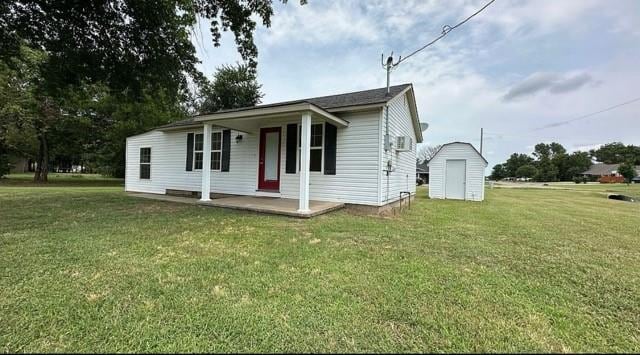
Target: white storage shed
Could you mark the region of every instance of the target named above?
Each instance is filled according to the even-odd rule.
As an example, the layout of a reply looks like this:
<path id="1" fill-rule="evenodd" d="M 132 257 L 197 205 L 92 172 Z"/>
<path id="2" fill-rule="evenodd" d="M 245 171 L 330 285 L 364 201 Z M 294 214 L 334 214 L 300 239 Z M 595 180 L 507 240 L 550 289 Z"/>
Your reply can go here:
<path id="1" fill-rule="evenodd" d="M 436 199 L 456 199 L 463 200 L 480 201 L 484 200 L 484 180 L 485 170 L 488 164 L 486 160 L 475 148 L 472 144 L 463 142 L 452 142 L 443 145 L 431 160 L 428 165 L 430 174 L 429 187 L 429 197 Z"/>

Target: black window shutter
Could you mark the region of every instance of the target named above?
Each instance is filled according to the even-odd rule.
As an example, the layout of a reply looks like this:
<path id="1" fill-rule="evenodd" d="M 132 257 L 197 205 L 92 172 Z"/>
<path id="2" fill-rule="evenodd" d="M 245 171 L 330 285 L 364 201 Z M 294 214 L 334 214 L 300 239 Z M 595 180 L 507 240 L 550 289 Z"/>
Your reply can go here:
<path id="1" fill-rule="evenodd" d="M 186 171 L 192 171 L 193 167 L 193 159 L 194 137 L 194 133 L 188 133 L 187 135 L 186 164 Z"/>
<path id="2" fill-rule="evenodd" d="M 297 149 L 298 151 L 297 142 L 297 137 L 298 133 L 297 124 L 287 124 L 286 143 L 286 167 L 285 172 L 289 174 L 296 174 L 297 156 Z"/>
<path id="3" fill-rule="evenodd" d="M 336 175 L 336 155 L 337 133 L 337 127 L 329 123 L 325 123 L 324 151 L 324 175 Z"/>
<path id="4" fill-rule="evenodd" d="M 229 172 L 230 158 L 231 136 L 231 130 L 227 129 L 222 131 L 222 152 L 221 171 L 225 172 Z"/>

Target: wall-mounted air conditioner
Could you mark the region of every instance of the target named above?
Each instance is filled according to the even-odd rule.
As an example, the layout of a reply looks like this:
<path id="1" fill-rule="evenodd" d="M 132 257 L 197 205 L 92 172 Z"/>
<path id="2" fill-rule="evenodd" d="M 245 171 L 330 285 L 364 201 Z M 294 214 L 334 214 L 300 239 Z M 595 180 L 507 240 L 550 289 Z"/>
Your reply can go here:
<path id="1" fill-rule="evenodd" d="M 407 136 L 399 136 L 397 137 L 396 138 L 396 151 L 410 151 L 412 148 L 412 138 Z"/>

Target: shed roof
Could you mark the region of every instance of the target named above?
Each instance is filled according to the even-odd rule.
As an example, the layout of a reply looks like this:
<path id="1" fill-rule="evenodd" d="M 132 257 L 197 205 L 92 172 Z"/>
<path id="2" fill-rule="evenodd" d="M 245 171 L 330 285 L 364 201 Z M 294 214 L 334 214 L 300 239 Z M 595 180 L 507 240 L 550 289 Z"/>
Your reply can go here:
<path id="1" fill-rule="evenodd" d="M 457 144 L 461 144 L 470 146 L 477 155 L 487 164 L 488 164 L 488 162 L 472 144 L 467 142 L 463 142 L 455 141 L 456 142 L 452 142 L 444 144 L 443 144 L 433 157 L 432 160 L 446 147 L 452 145 Z"/>

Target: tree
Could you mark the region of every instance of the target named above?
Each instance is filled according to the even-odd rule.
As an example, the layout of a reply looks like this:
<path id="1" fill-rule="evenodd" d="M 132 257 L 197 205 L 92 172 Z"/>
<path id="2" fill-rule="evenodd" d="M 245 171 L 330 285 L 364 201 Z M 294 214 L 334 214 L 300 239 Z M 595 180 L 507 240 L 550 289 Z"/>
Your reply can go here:
<path id="1" fill-rule="evenodd" d="M 490 174 L 490 179 L 495 180 L 495 181 L 503 179 L 509 176 L 506 169 L 504 164 L 498 164 L 493 167 L 493 169 L 491 175 Z"/>
<path id="2" fill-rule="evenodd" d="M 268 28 L 273 14 L 272 0 L 237 1 L 217 0 L 186 1 L 180 0 L 137 1 L 131 0 L 56 1 L 23 0 L 3 3 L 0 15 L 0 48 L 3 54 L 15 52 L 23 39 L 30 46 L 43 48 L 51 58 L 44 67 L 45 76 L 53 88 L 62 88 L 61 84 L 76 84 L 83 81 L 103 81 L 110 88 L 117 90 L 128 90 L 131 95 L 141 95 L 146 82 L 173 92 L 180 88 L 187 89 L 187 76 L 202 77 L 196 67 L 198 60 L 191 39 L 192 29 L 199 24 L 199 19 L 208 21 L 214 45 L 219 47 L 222 31 L 230 31 L 234 34 L 238 51 L 251 68 L 256 68 L 257 49 L 252 36 L 258 20 Z"/>
<path id="3" fill-rule="evenodd" d="M 633 178 L 637 175 L 634 164 L 630 162 L 626 162 L 621 164 L 618 168 L 618 173 L 624 177 L 627 184 L 629 184 Z"/>
<path id="4" fill-rule="evenodd" d="M 100 122 L 104 122 L 101 137 L 96 143 L 95 149 L 98 171 L 103 174 L 119 177 L 124 177 L 125 167 L 126 138 L 172 121 L 179 117 L 184 117 L 185 113 L 180 106 L 174 105 L 171 99 L 161 93 L 145 93 L 140 100 L 129 100 L 121 101 L 117 95 L 107 95 L 98 101 L 94 109 L 96 117 Z"/>
<path id="5" fill-rule="evenodd" d="M 534 180 L 547 182 L 548 181 L 558 181 L 559 170 L 558 166 L 566 152 L 566 150 L 558 143 L 553 142 L 552 144 L 540 143 L 535 145 L 533 154 L 536 158 L 535 167 L 539 170 Z"/>
<path id="6" fill-rule="evenodd" d="M 196 67 L 199 62 L 191 38 L 192 29 L 198 25 L 198 19 L 208 20 L 215 47 L 220 44 L 221 31 L 233 31 L 239 53 L 252 69 L 256 68 L 257 49 L 252 36 L 258 20 L 268 27 L 273 13 L 272 0 L 235 1 L 217 0 L 186 1 L 180 0 L 138 1 L 132 0 L 54 1 L 23 0 L 0 3 L 0 59 L 6 63 L 12 62 L 24 46 L 41 49 L 46 55 L 37 68 L 41 79 L 36 87 L 38 107 L 34 108 L 33 123 L 39 143 L 38 155 L 40 167 L 34 178 L 46 180 L 47 166 L 52 149 L 50 137 L 55 126 L 66 117 L 65 94 L 79 90 L 86 85 L 103 84 L 113 101 L 123 103 L 124 109 L 113 109 L 111 113 L 120 112 L 117 120 L 108 120 L 115 131 L 122 133 L 121 126 L 135 127 L 133 134 L 152 128 L 145 124 L 153 120 L 129 123 L 141 117 L 137 114 L 147 109 L 136 107 L 148 105 L 150 97 L 162 97 L 162 105 L 152 104 L 154 113 L 163 108 L 160 116 L 164 118 L 172 113 L 172 120 L 183 118 L 177 112 L 193 99 L 188 83 L 201 81 L 203 77 Z M 124 141 L 110 143 L 125 146 Z M 129 108 L 134 111 L 132 115 L 125 113 Z M 121 139 L 117 133 L 111 136 Z"/>
<path id="7" fill-rule="evenodd" d="M 527 155 L 523 154 L 513 153 L 507 160 L 504 165 L 505 170 L 508 177 L 517 177 L 516 171 L 522 166 L 527 165 L 533 163 L 534 159 Z"/>
<path id="8" fill-rule="evenodd" d="M 249 65 L 243 64 L 239 64 L 235 66 L 225 65 L 218 68 L 214 76 L 212 83 L 205 81 L 202 85 L 200 93 L 202 102 L 199 105 L 199 113 L 210 113 L 225 109 L 231 109 L 252 106 L 259 104 L 261 99 L 264 95 L 260 91 L 261 86 L 257 81 L 256 72 Z"/>
<path id="9" fill-rule="evenodd" d="M 519 178 L 532 178 L 536 176 L 538 172 L 535 166 L 531 164 L 527 164 L 522 166 L 517 169 L 515 176 Z"/>
<path id="10" fill-rule="evenodd" d="M 432 145 L 422 144 L 417 150 L 417 151 L 416 155 L 417 163 L 422 163 L 426 161 L 430 161 L 440 149 L 442 145 Z"/>
<path id="11" fill-rule="evenodd" d="M 46 104 L 50 103 L 50 98 L 41 95 L 38 89 L 42 80 L 38 66 L 43 62 L 44 56 L 42 52 L 33 50 L 22 45 L 15 56 L 9 58 L 5 61 L 0 61 L 0 155 L 3 160 L 7 158 L 9 153 L 18 153 L 23 156 L 34 158 L 38 155 L 39 167 L 47 165 L 42 163 L 43 155 L 39 155 L 31 143 L 36 138 L 46 141 L 46 131 L 41 125 L 37 125 L 39 116 Z M 3 173 L 7 173 L 7 166 L 3 163 Z"/>
<path id="12" fill-rule="evenodd" d="M 631 162 L 635 164 L 640 164 L 640 146 L 626 145 L 620 142 L 613 142 L 604 145 L 597 149 L 590 151 L 591 156 L 598 161 L 609 164 L 616 164 L 626 162 Z"/>
<path id="13" fill-rule="evenodd" d="M 588 170 L 592 163 L 589 153 L 585 152 L 577 151 L 569 155 L 567 155 L 564 161 L 563 170 L 559 172 L 561 181 L 570 181 L 576 176 L 583 173 L 584 171 Z"/>

